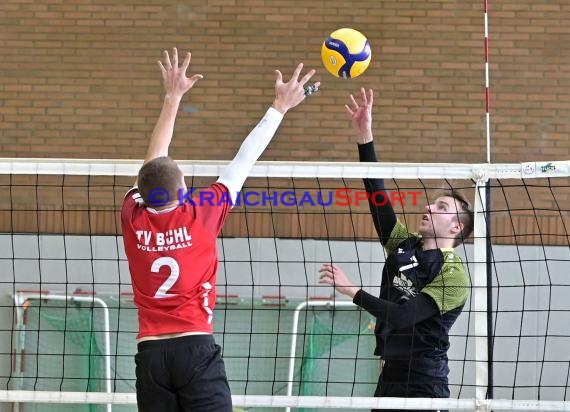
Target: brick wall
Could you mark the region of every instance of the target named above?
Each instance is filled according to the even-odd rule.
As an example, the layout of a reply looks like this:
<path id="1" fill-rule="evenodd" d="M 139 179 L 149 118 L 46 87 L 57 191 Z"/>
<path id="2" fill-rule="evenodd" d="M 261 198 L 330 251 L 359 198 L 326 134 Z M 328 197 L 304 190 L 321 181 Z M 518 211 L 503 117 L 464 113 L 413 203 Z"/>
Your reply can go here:
<path id="1" fill-rule="evenodd" d="M 163 49 L 177 45 L 181 51 L 192 50 L 194 57 L 189 71 L 203 73 L 205 77 L 184 101 L 173 145 L 173 155 L 178 158 L 205 159 L 229 159 L 273 98 L 274 68 L 280 68 L 287 76 L 298 61 L 318 69 L 317 79 L 323 81 L 322 93 L 288 115 L 263 160 L 355 160 L 354 150 L 343 108 L 347 95 L 363 86 L 376 89 L 374 128 L 383 159 L 394 161 L 485 161 L 483 19 L 481 1 L 410 0 L 402 1 L 364 0 L 354 4 L 345 1 L 233 0 L 171 2 L 159 0 L 132 0 L 117 2 L 98 0 L 4 0 L 0 6 L 0 74 L 0 151 L 6 157 L 141 158 L 160 107 L 162 87 L 156 62 Z M 505 0 L 489 3 L 491 62 L 493 160 L 499 162 L 569 158 L 570 100 L 570 5 L 561 0 Z M 346 81 L 331 77 L 320 65 L 320 46 L 326 34 L 342 26 L 356 27 L 370 38 L 374 54 L 371 68 L 360 78 Z"/>

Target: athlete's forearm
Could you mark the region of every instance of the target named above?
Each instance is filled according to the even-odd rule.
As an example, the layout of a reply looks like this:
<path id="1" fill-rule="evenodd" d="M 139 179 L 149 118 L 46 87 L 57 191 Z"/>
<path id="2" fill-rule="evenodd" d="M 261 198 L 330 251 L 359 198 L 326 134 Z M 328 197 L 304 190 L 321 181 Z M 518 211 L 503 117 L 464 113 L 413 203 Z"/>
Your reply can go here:
<path id="1" fill-rule="evenodd" d="M 173 135 L 175 121 L 182 95 L 181 97 L 166 95 L 163 104 L 162 109 L 152 134 L 144 162 L 145 163 L 158 157 L 168 156 L 168 151 Z"/>
<path id="2" fill-rule="evenodd" d="M 416 296 L 401 304 L 394 303 L 387 300 L 376 297 L 360 289 L 353 298 L 353 303 L 364 309 L 381 321 L 387 324 L 391 329 L 398 330 L 408 328 L 422 321 L 439 313 L 439 309 L 433 300 L 427 295 L 420 293 Z"/>
<path id="3" fill-rule="evenodd" d="M 369 205 L 376 230 L 382 244 L 386 244 L 393 229 L 397 221 L 395 213 L 391 203 L 387 201 L 388 197 L 384 184 L 384 179 L 363 179 L 365 188 L 369 196 Z M 361 162 L 377 162 L 377 159 L 373 141 L 362 144 L 358 144 L 359 156 Z"/>
<path id="4" fill-rule="evenodd" d="M 242 144 L 238 152 L 232 161 L 223 171 L 218 181 L 226 186 L 229 190 L 233 200 L 237 199 L 237 194 L 241 189 L 254 164 L 261 155 L 270 142 L 278 128 L 283 118 L 283 113 L 272 107 L 266 113 L 262 119 L 246 138 Z"/>

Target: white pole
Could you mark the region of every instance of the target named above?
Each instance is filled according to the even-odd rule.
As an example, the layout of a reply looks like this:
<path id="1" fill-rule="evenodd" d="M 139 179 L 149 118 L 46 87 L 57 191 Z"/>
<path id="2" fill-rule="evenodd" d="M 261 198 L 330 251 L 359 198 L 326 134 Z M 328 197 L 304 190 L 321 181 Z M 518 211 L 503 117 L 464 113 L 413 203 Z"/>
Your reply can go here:
<path id="1" fill-rule="evenodd" d="M 474 315 L 475 333 L 475 367 L 476 391 L 475 398 L 479 401 L 485 401 L 487 392 L 488 382 L 488 351 L 487 328 L 487 278 L 486 255 L 486 223 L 485 208 L 486 198 L 485 183 L 484 179 L 478 179 L 476 185 L 475 195 L 474 226 L 474 273 L 472 293 Z M 486 410 L 486 405 L 481 404 L 481 410 Z"/>
<path id="2" fill-rule="evenodd" d="M 302 302 L 295 308 L 293 320 L 289 367 L 288 373 L 287 396 L 292 396 L 295 362 L 297 337 L 298 322 L 300 311 L 308 307 L 325 307 L 348 306 L 357 306 L 350 301 L 324 300 L 312 300 Z M 286 406 L 286 412 L 290 412 L 291 408 Z"/>

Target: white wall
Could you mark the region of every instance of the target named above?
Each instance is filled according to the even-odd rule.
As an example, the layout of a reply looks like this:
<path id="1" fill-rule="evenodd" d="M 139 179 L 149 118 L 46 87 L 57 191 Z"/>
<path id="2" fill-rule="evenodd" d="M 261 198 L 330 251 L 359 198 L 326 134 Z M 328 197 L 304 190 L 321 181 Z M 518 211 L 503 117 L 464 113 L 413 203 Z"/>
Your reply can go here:
<path id="1" fill-rule="evenodd" d="M 566 385 L 570 360 L 570 249 L 566 247 L 532 247 L 496 246 L 494 250 L 495 287 L 494 302 L 500 306 L 496 320 L 495 363 L 495 398 L 538 399 L 538 390 L 529 386 L 541 385 L 540 400 L 562 400 L 569 395 Z M 115 294 L 130 291 L 130 279 L 120 236 L 100 236 L 95 237 L 48 235 L 43 236 L 0 234 L 0 346 L 0 386 L 4 390 L 11 367 L 10 355 L 13 311 L 12 293 L 16 290 L 46 290 L 71 293 L 77 289 Z M 219 239 L 220 267 L 218 278 L 218 294 L 238 294 L 243 297 L 277 295 L 301 299 L 310 296 L 330 296 L 332 288 L 317 285 L 317 270 L 321 263 L 331 260 L 340 265 L 369 291 L 377 295 L 384 255 L 378 242 L 350 242 L 283 239 L 240 239 Z M 464 312 L 452 330 L 451 369 L 452 396 L 474 397 L 474 340 L 472 336 L 474 317 L 469 300 Z M 457 250 L 463 256 L 473 257 L 472 245 Z M 472 266 L 470 262 L 468 268 L 472 277 Z"/>

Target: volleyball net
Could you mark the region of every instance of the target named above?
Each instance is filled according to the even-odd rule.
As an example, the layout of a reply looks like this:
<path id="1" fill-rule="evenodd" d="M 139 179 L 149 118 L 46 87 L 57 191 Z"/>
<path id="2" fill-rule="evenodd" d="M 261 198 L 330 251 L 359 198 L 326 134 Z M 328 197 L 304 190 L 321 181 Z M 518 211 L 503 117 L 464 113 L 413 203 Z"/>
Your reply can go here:
<path id="1" fill-rule="evenodd" d="M 402 164 L 257 162 L 218 240 L 220 262 L 214 323 L 216 341 L 221 345 L 236 408 L 259 411 L 282 410 L 426 409 L 475 410 L 570 410 L 570 330 L 567 325 L 570 314 L 569 240 L 570 162 L 536 162 L 521 164 Z M 119 222 L 119 207 L 141 164 L 135 161 L 4 159 L 0 163 L 0 282 L 2 305 L 0 399 L 14 411 L 136 411 L 134 361 L 137 320 Z M 378 295 L 385 255 L 375 232 L 361 179 L 366 177 L 385 178 L 389 191 L 385 200 L 393 204 L 401 221 L 414 232 L 427 204 L 449 187 L 464 191 L 475 207 L 475 236 L 456 250 L 466 265 L 472 286 L 469 299 L 450 334 L 450 399 L 373 399 L 379 373 L 379 359 L 373 355 L 375 319 L 327 286 L 318 285 L 318 267 L 327 261 L 340 265 L 357 285 Z M 216 180 L 226 162 L 180 162 L 189 188 L 202 188 Z"/>

